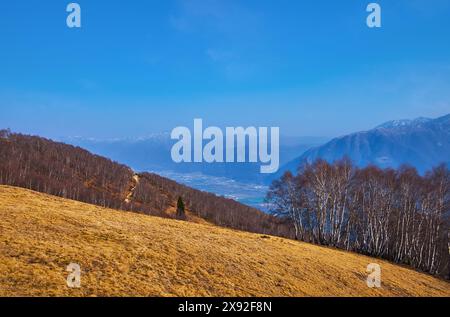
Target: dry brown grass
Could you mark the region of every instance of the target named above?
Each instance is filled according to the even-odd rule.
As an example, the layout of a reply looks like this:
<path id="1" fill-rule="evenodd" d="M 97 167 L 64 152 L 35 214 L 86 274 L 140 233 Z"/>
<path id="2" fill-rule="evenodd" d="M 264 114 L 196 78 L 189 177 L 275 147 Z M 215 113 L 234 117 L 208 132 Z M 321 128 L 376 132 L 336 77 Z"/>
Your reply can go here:
<path id="1" fill-rule="evenodd" d="M 246 296 L 450 296 L 450 286 L 448 282 L 373 258 L 274 237 L 268 237 L 225 229 L 206 224 L 188 223 L 111 210 L 11 187 L 0 186 L 0 295 L 5 296 Z M 382 266 L 382 289 L 371 289 L 366 286 L 366 266 L 374 261 Z M 66 284 L 66 267 L 70 262 L 80 263 L 82 270 L 82 284 L 80 289 L 69 289 Z"/>

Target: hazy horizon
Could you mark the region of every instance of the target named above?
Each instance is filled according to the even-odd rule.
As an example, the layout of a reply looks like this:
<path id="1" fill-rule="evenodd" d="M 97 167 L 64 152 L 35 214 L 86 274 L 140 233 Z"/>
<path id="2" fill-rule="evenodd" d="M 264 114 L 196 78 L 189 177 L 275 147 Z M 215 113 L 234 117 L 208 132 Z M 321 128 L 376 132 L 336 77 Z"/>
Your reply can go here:
<path id="1" fill-rule="evenodd" d="M 281 133 L 280 138 L 281 141 L 287 141 L 296 144 L 300 141 L 308 144 L 308 140 L 316 140 L 316 142 L 312 142 L 312 144 L 320 144 L 328 140 L 344 136 L 348 134 L 363 132 L 375 129 L 378 126 L 391 121 L 413 120 L 422 118 L 429 119 L 435 119 L 449 115 L 450 113 L 443 113 L 442 115 L 431 117 L 422 116 L 411 118 L 396 118 L 382 122 L 366 129 L 355 131 L 350 131 L 349 133 L 340 135 L 329 136 L 317 135 L 289 135 Z M 80 138 L 78 139 L 105 141 L 122 141 L 126 140 L 137 141 L 143 140 L 154 137 L 165 135 L 170 138 L 171 131 L 167 130 L 168 131 L 151 132 L 141 135 L 129 135 L 106 137 L 98 137 L 87 135 L 46 135 L 35 133 L 34 135 L 54 139 L 58 141 L 62 140 L 75 139 Z M 15 130 L 9 127 L 0 126 L 0 129 L 8 129 L 15 133 L 28 133 L 28 132 Z M 223 126 L 218 126 L 221 128 L 226 128 Z M 34 132 L 29 132 L 32 136 Z M 187 128 L 191 127 L 188 123 Z"/>
<path id="2" fill-rule="evenodd" d="M 370 30 L 366 24 L 366 3 L 358 1 L 333 2 L 327 1 L 259 1 L 217 0 L 205 2 L 200 0 L 142 1 L 130 5 L 117 1 L 78 1 L 82 9 L 82 29 L 69 29 L 66 25 L 66 3 L 56 4 L 31 0 L 26 2 L 1 2 L 0 7 L 0 42 L 6 49 L 0 50 L 0 126 L 20 132 L 55 138 L 74 136 L 101 138 L 143 137 L 149 134 L 169 131 L 178 126 L 191 126 L 194 118 L 202 118 L 208 126 L 278 126 L 284 136 L 334 137 L 370 129 L 386 121 L 422 117 L 435 118 L 450 112 L 450 43 L 448 39 L 450 3 L 442 0 L 430 1 L 420 0 L 378 1 L 382 8 L 382 28 Z"/>

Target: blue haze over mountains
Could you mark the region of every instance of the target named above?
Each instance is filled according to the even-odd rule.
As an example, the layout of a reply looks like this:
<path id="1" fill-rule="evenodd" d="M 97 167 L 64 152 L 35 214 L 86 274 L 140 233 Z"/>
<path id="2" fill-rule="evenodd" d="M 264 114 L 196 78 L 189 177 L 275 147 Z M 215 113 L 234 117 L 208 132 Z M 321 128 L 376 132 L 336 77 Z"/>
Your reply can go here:
<path id="1" fill-rule="evenodd" d="M 320 158 L 330 163 L 347 155 L 358 167 L 374 165 L 384 168 L 397 168 L 404 164 L 413 165 L 421 174 L 442 163 L 450 164 L 450 114 L 436 119 L 420 118 L 412 120 L 398 120 L 387 122 L 367 131 L 359 132 L 329 140 L 318 137 L 280 137 L 280 169 L 276 174 L 264 175 L 259 173 L 260 163 L 187 163 L 177 164 L 172 161 L 170 153 L 175 140 L 171 140 L 169 133 L 154 134 L 144 138 L 103 140 L 72 137 L 61 141 L 82 147 L 92 152 L 131 166 L 134 170 L 154 172 L 195 188 L 215 193 L 259 208 L 264 209 L 263 199 L 271 181 L 279 177 L 288 170 L 294 172 L 303 163 L 310 163 Z"/>
<path id="2" fill-rule="evenodd" d="M 310 149 L 283 167 L 277 176 L 288 170 L 295 172 L 299 165 L 306 162 L 310 163 L 320 158 L 332 162 L 347 155 L 358 167 L 364 167 L 370 165 L 375 165 L 382 168 L 397 168 L 404 164 L 413 165 L 421 174 L 442 163 L 450 164 L 450 114 L 436 119 L 420 118 L 413 120 L 398 120 L 386 122 L 371 130 L 356 133 L 336 138 L 321 146 Z"/>

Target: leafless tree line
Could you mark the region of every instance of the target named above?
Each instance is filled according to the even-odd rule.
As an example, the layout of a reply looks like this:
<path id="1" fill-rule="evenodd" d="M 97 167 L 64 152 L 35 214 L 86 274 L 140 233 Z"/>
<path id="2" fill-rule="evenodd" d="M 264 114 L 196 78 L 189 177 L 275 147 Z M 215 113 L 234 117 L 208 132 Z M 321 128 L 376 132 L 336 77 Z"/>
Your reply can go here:
<path id="1" fill-rule="evenodd" d="M 331 164 L 319 159 L 316 163 L 303 165 L 296 176 L 289 172 L 272 184 L 267 196 L 267 200 L 274 215 L 289 219 L 295 231 L 296 238 L 305 241 L 340 248 L 390 260 L 399 263 L 406 264 L 423 271 L 449 278 L 449 263 L 450 173 L 445 164 L 436 168 L 421 177 L 414 168 L 405 166 L 397 170 L 388 169 L 384 170 L 372 166 L 362 169 L 355 168 L 349 159 L 344 159 Z"/>

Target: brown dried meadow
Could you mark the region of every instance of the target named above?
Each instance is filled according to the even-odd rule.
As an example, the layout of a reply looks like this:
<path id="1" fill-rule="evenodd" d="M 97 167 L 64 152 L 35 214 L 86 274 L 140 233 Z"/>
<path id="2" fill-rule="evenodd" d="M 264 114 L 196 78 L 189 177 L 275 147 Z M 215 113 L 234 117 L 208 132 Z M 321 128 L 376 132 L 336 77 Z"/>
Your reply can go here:
<path id="1" fill-rule="evenodd" d="M 388 262 L 356 254 L 275 237 L 236 231 L 207 224 L 191 223 L 108 209 L 12 187 L 0 186 L 0 296 L 450 296 L 450 283 Z M 379 263 L 382 268 L 382 289 L 369 289 L 366 284 L 366 268 L 369 263 Z M 72 262 L 80 264 L 82 270 L 81 289 L 70 289 L 66 283 L 66 266 Z"/>

